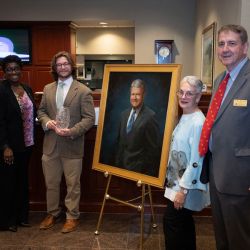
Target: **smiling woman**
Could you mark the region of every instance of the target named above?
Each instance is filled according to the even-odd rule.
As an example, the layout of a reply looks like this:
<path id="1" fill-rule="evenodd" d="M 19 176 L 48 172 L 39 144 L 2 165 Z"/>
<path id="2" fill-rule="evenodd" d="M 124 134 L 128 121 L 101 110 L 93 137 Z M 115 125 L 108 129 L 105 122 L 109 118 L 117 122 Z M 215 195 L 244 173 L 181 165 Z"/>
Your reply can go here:
<path id="1" fill-rule="evenodd" d="M 4 79 L 0 87 L 0 173 L 0 195 L 2 200 L 4 201 L 0 207 L 0 228 L 15 232 L 17 230 L 17 226 L 29 226 L 29 219 L 28 215 L 29 211 L 28 169 L 28 166 L 34 142 L 34 127 L 36 114 L 32 91 L 29 87 L 20 81 L 22 66 L 21 60 L 18 56 L 10 55 L 3 59 L 2 66 L 4 73 Z"/>
<path id="2" fill-rule="evenodd" d="M 177 95 L 179 99 L 179 104 L 180 108 L 182 108 L 184 114 L 192 113 L 199 110 L 198 105 L 202 92 L 201 94 L 203 84 L 202 83 L 201 81 L 197 82 L 200 84 L 194 84 L 194 81 L 192 77 L 186 76 L 188 77 L 183 78 L 183 79 L 180 84 L 180 88 L 177 92 Z"/>
<path id="3" fill-rule="evenodd" d="M 166 179 L 166 187 L 164 196 L 167 198 L 167 205 L 164 217 L 164 228 L 166 249 L 196 249 L 196 242 L 195 227 L 192 215 L 192 211 L 199 211 L 209 204 L 209 194 L 207 184 L 202 184 L 200 180 L 203 158 L 199 156 L 198 147 L 202 126 L 205 119 L 204 115 L 198 107 L 198 103 L 201 97 L 202 88 L 203 84 L 196 76 L 185 76 L 180 83 L 180 88 L 177 92 L 180 108 L 184 111 L 179 122 L 173 132 L 170 149 L 170 153 L 167 170 Z"/>

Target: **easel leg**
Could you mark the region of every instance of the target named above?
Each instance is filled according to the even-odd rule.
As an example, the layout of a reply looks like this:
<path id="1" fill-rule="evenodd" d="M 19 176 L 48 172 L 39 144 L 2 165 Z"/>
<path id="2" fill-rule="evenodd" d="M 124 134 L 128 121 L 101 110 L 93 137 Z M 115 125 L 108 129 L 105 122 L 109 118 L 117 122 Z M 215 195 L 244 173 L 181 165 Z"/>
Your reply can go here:
<path id="1" fill-rule="evenodd" d="M 105 205 L 107 199 L 113 200 L 132 207 L 135 208 L 137 208 L 140 212 L 141 210 L 141 225 L 140 229 L 141 233 L 140 238 L 140 250 L 143 250 L 144 232 L 144 222 L 145 202 L 145 195 L 149 194 L 150 204 L 152 216 L 153 224 L 153 228 L 156 228 L 157 226 L 155 223 L 155 217 L 153 207 L 152 198 L 151 189 L 150 185 L 146 185 L 148 186 L 148 191 L 146 194 L 146 188 L 145 184 L 142 184 L 142 185 L 141 206 L 137 206 L 131 203 L 131 199 L 130 202 L 121 200 L 116 198 L 109 195 L 108 192 L 111 180 L 112 175 L 109 175 L 109 176 L 106 188 L 102 205 L 98 221 L 97 228 L 95 232 L 95 235 L 99 235 L 99 229 L 103 215 L 103 213 Z M 141 197 L 137 197 L 136 199 L 140 198 Z"/>
<path id="2" fill-rule="evenodd" d="M 152 226 L 154 228 L 158 227 L 157 226 L 155 219 L 155 215 L 154 212 L 152 198 L 151 187 L 152 186 L 148 185 L 148 191 L 150 203 L 152 218 L 153 223 Z"/>
<path id="3" fill-rule="evenodd" d="M 141 212 L 141 229 L 140 244 L 140 250 L 144 249 L 143 248 L 144 231 L 144 212 L 145 196 L 145 184 L 142 184 L 142 197 Z"/>
<path id="4" fill-rule="evenodd" d="M 98 235 L 99 233 L 99 229 L 101 222 L 103 214 L 104 208 L 106 201 L 107 194 L 109 189 L 110 184 L 112 175 L 109 175 L 108 182 L 106 188 L 104 197 L 102 205 L 101 210 L 98 221 L 97 228 L 95 232 L 95 235 Z"/>

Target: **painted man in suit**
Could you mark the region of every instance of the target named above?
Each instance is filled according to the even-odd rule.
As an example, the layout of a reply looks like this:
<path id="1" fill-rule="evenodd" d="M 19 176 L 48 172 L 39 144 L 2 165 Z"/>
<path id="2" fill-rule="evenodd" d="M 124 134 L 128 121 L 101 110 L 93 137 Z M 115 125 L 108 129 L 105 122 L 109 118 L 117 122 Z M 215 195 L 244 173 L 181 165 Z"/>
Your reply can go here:
<path id="1" fill-rule="evenodd" d="M 236 25 L 225 25 L 218 32 L 218 40 L 217 55 L 222 64 L 226 67 L 226 71 L 219 75 L 214 84 L 215 93 L 227 72 L 230 76 L 220 108 L 212 128 L 209 147 L 211 152 L 210 163 L 210 174 L 211 200 L 217 248 L 219 250 L 243 250 L 250 249 L 250 132 L 250 62 L 247 57 L 248 45 L 248 38 L 246 30 L 242 26 Z"/>
<path id="2" fill-rule="evenodd" d="M 116 166 L 140 173 L 146 174 L 152 176 L 158 176 L 160 160 L 160 142 L 159 127 L 155 117 L 156 113 L 144 104 L 145 88 L 144 82 L 141 79 L 137 79 L 132 82 L 130 90 L 130 100 L 131 108 L 124 111 L 121 115 L 121 119 L 118 138 L 118 148 L 116 156 Z M 131 120 L 135 120 L 132 123 Z"/>
<path id="3" fill-rule="evenodd" d="M 45 132 L 42 161 L 43 169 L 47 191 L 46 190 L 47 202 L 47 208 L 48 216 L 44 219 L 40 225 L 40 229 L 47 229 L 52 227 L 61 214 L 61 209 L 59 205 L 60 201 L 60 185 L 62 174 L 64 174 L 67 187 L 67 193 L 65 198 L 66 214 L 66 221 L 61 232 L 66 233 L 74 231 L 79 223 L 80 179 L 82 168 L 82 160 L 84 149 L 84 134 L 93 126 L 94 122 L 95 113 L 90 89 L 72 78 L 75 74 L 74 63 L 69 53 L 63 51 L 58 53 L 53 57 L 51 65 L 52 69 L 52 74 L 55 81 L 45 86 L 44 92 L 38 112 L 38 118 Z M 58 128 L 56 121 L 56 117 L 57 111 L 62 104 L 70 110 L 70 119 L 69 128 Z M 60 93 L 59 87 L 63 87 L 63 91 Z M 59 96 L 64 97 L 61 102 Z"/>

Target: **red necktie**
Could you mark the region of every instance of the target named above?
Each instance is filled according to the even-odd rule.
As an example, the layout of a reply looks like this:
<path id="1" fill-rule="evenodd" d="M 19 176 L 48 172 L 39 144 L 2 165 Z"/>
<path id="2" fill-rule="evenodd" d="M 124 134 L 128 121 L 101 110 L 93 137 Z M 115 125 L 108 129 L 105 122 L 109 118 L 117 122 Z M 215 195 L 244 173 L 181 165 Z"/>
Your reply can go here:
<path id="1" fill-rule="evenodd" d="M 215 94 L 207 113 L 207 114 L 202 130 L 199 145 L 199 152 L 200 156 L 204 156 L 206 153 L 208 149 L 209 141 L 212 127 L 215 120 L 221 104 L 226 88 L 230 76 L 229 72 L 221 82 L 217 91 Z"/>

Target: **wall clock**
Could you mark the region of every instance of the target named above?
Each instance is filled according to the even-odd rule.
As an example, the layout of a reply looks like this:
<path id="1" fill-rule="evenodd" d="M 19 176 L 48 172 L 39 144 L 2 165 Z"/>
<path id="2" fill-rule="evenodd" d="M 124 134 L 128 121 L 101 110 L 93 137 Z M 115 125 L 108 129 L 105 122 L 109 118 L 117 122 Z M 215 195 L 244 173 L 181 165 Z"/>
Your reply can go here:
<path id="1" fill-rule="evenodd" d="M 155 51 L 156 63 L 159 64 L 163 64 L 172 63 L 172 49 L 174 40 L 155 40 Z"/>

